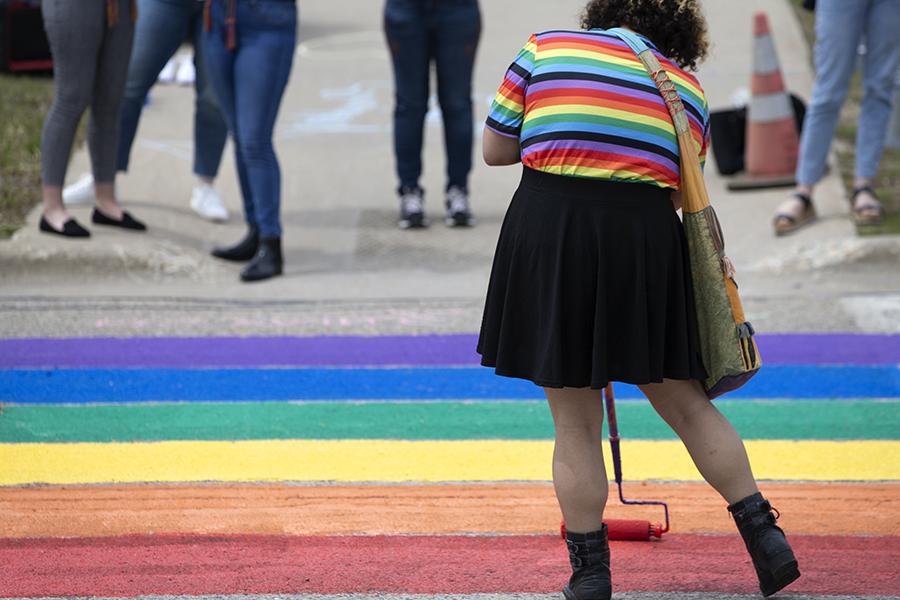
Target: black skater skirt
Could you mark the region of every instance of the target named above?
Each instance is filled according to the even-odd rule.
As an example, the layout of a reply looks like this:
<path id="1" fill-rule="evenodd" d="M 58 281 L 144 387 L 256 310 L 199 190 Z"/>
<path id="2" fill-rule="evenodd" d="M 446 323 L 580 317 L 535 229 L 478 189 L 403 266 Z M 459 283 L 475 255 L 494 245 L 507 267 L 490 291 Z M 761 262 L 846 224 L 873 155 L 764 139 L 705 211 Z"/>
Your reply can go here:
<path id="1" fill-rule="evenodd" d="M 638 384 L 674 379 L 704 379 L 706 375 L 700 357 L 686 243 L 681 222 L 672 206 L 669 190 L 650 185 L 558 176 L 526 168 L 503 222 L 493 264 L 478 345 L 483 365 L 495 368 L 497 374 L 526 379 L 545 387 L 581 387 L 604 388 L 610 380 Z"/>

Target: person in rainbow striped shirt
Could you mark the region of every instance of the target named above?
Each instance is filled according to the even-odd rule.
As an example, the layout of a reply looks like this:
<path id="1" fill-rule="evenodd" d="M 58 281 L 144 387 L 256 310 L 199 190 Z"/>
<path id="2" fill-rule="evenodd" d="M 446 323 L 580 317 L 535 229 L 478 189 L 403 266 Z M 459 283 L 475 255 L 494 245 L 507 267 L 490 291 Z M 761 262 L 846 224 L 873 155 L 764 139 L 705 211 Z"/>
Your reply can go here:
<path id="1" fill-rule="evenodd" d="M 699 0 L 590 0 L 582 16 L 582 31 L 554 30 L 533 34 L 510 66 L 493 103 L 484 132 L 484 160 L 490 165 L 523 164 L 523 176 L 505 217 L 495 255 L 478 346 L 483 363 L 501 375 L 527 379 L 544 388 L 555 424 L 554 486 L 566 524 L 566 539 L 573 573 L 563 593 L 568 600 L 609 600 L 611 596 L 608 532 L 602 518 L 609 491 L 600 442 L 604 408 L 599 390 L 614 381 L 636 384 L 682 440 L 701 474 L 725 499 L 752 558 L 764 596 L 773 594 L 799 577 L 798 564 L 768 501 L 760 495 L 743 442 L 734 428 L 707 398 L 700 382 L 707 376 L 699 353 L 698 332 L 684 231 L 679 219 L 680 155 L 670 112 L 655 83 L 616 27 L 630 30 L 652 50 L 678 89 L 702 163 L 709 143 L 708 104 L 698 80 L 689 72 L 706 56 L 708 41 Z"/>

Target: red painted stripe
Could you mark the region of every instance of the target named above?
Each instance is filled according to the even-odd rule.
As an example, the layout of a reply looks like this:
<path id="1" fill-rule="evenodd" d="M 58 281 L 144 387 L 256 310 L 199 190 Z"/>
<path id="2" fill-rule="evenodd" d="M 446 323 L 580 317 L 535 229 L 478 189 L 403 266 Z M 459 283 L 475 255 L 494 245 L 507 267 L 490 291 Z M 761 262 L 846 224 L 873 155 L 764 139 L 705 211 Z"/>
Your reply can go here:
<path id="1" fill-rule="evenodd" d="M 565 548 L 557 536 L 468 537 L 464 536 L 426 537 L 387 536 L 353 537 L 232 536 L 186 536 L 160 535 L 111 538 L 37 539 L 0 539 L 0 580 L 4 597 L 63 596 L 101 596 L 124 597 L 149 594 L 174 594 L 359 593 L 363 592 L 438 593 L 558 592 L 568 576 Z M 614 584 L 616 591 L 699 591 L 749 593 L 756 591 L 755 575 L 738 536 L 668 535 L 658 542 L 613 542 L 612 549 Z M 804 576 L 789 589 L 796 593 L 833 595 L 846 594 L 890 595 L 900 590 L 900 537 L 791 536 Z"/>

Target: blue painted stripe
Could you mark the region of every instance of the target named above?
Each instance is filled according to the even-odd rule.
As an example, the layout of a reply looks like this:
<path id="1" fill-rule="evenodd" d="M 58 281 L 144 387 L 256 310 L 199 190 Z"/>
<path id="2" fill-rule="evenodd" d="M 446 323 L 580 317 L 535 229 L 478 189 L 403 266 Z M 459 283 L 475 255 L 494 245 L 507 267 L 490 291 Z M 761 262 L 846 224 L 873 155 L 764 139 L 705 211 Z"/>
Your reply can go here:
<path id="1" fill-rule="evenodd" d="M 32 404 L 174 401 L 236 401 L 458 399 L 531 399 L 543 397 L 541 389 L 527 381 L 496 376 L 489 368 L 456 368 L 212 369 L 31 369 L 0 371 L 0 402 Z M 747 385 L 731 394 L 729 398 L 900 398 L 900 369 L 893 367 L 847 367 L 775 366 L 765 368 Z M 639 398 L 641 393 L 633 386 L 619 384 L 617 391 L 620 398 Z"/>

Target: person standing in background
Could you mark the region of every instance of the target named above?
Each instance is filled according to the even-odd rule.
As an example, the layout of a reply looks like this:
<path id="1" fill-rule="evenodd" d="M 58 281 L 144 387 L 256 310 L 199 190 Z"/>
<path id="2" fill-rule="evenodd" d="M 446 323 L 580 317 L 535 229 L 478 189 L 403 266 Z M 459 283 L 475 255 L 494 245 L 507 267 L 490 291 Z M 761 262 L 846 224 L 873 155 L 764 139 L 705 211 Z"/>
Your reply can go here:
<path id="1" fill-rule="evenodd" d="M 90 106 L 91 113 L 88 131 L 88 143 L 96 190 L 96 204 L 92 214 L 92 223 L 140 231 L 147 228 L 121 208 L 115 194 L 114 183 L 119 125 L 119 111 L 133 41 L 135 10 L 132 0 L 44 0 L 42 4 L 43 21 L 52 52 L 54 63 L 55 97 L 43 127 L 41 146 L 43 213 L 40 222 L 40 231 L 75 238 L 89 238 L 90 232 L 70 217 L 63 203 L 62 188 L 79 122 L 85 110 Z"/>
<path id="2" fill-rule="evenodd" d="M 203 44 L 208 72 L 234 142 L 237 167 L 248 229 L 243 239 L 233 246 L 215 249 L 212 255 L 227 260 L 250 263 L 240 274 L 243 281 L 263 280 L 282 274 L 283 262 L 281 242 L 282 230 L 280 218 L 281 174 L 273 143 L 273 132 L 280 105 L 290 74 L 296 45 L 297 9 L 295 0 L 206 0 Z"/>
<path id="3" fill-rule="evenodd" d="M 140 17 L 136 24 L 134 42 L 122 104 L 117 161 L 117 171 L 128 171 L 131 150 L 146 97 L 165 66 L 188 36 L 192 39 L 196 71 L 195 90 L 193 172 L 198 177 L 191 194 L 190 206 L 201 217 L 214 221 L 225 221 L 228 217 L 228 210 L 213 187 L 214 180 L 217 175 L 227 137 L 227 128 L 207 76 L 200 39 L 203 25 L 203 0 L 136 0 Z M 89 173 L 64 190 L 64 199 L 67 204 L 88 202 L 94 194 L 94 179 Z"/>
<path id="4" fill-rule="evenodd" d="M 812 97 L 803 126 L 796 177 L 798 184 L 792 196 L 777 208 L 773 224 L 776 236 L 789 233 L 814 220 L 816 215 L 813 200 L 814 187 L 825 173 L 826 161 L 836 129 L 841 108 L 847 96 L 851 79 L 858 61 L 858 47 L 864 41 L 863 76 L 864 93 L 858 123 L 854 188 L 850 200 L 854 220 L 861 225 L 879 224 L 883 219 L 883 208 L 871 186 L 883 152 L 891 110 L 893 79 L 900 57 L 900 0 L 818 0 L 814 3 L 816 40 L 814 52 L 816 76 Z"/>
<path id="5" fill-rule="evenodd" d="M 425 116 L 428 109 L 430 71 L 432 62 L 436 65 L 438 96 L 443 120 L 447 167 L 445 222 L 448 226 L 470 226 L 474 223 L 469 202 L 468 177 L 472 167 L 473 115 L 471 93 L 474 62 L 481 29 L 481 19 L 478 0 L 386 0 L 384 12 L 384 27 L 393 65 L 395 83 L 394 142 L 397 175 L 399 179 L 400 215 L 398 224 L 401 229 L 426 227 L 428 223 L 424 208 L 424 191 L 418 183 L 422 173 L 422 152 Z"/>

